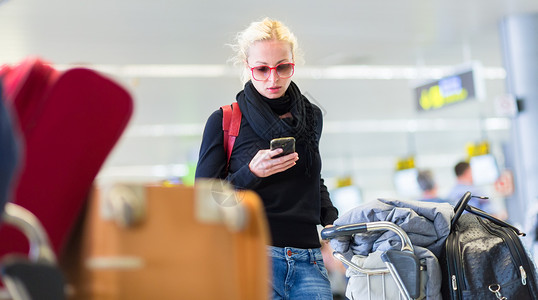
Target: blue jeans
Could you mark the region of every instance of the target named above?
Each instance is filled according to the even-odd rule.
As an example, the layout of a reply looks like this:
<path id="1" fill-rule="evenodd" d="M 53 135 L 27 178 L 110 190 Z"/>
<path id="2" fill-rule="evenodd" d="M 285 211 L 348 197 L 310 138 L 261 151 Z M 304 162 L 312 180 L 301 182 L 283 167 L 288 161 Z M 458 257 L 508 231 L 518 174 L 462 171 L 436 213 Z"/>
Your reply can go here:
<path id="1" fill-rule="evenodd" d="M 321 252 L 319 248 L 313 249 L 301 249 L 288 247 L 282 248 L 278 247 L 268 246 L 268 250 L 269 256 L 272 260 L 272 267 L 273 277 L 272 284 L 273 292 L 272 299 L 293 300 L 333 300 L 328 274 L 324 264 Z"/>

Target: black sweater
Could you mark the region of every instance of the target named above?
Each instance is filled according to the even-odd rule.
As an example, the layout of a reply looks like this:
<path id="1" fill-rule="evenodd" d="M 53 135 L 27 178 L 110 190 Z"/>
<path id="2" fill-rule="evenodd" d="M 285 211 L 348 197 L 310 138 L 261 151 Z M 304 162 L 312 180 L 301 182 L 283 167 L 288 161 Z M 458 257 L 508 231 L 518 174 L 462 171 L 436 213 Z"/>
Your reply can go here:
<path id="1" fill-rule="evenodd" d="M 321 167 L 321 158 L 318 150 L 314 155 L 309 176 L 305 174 L 307 159 L 306 148 L 303 143 L 297 141 L 296 148 L 299 158 L 296 165 L 285 171 L 265 178 L 259 178 L 251 172 L 248 165 L 259 149 L 269 149 L 270 141 L 261 139 L 253 130 L 246 119 L 242 118 L 239 134 L 235 142 L 230 161 L 229 174 L 225 174 L 226 158 L 223 146 L 222 111 L 217 109 L 209 118 L 205 127 L 196 172 L 196 178 L 224 178 L 233 184 L 236 188 L 253 190 L 258 193 L 263 201 L 271 233 L 273 246 L 281 247 L 314 248 L 320 247 L 317 224 L 325 225 L 332 224 L 337 217 L 338 213 L 331 201 L 326 187 L 320 175 Z M 318 144 L 322 128 L 322 117 L 321 110 L 315 106 L 315 114 L 318 118 L 318 127 L 315 134 Z"/>

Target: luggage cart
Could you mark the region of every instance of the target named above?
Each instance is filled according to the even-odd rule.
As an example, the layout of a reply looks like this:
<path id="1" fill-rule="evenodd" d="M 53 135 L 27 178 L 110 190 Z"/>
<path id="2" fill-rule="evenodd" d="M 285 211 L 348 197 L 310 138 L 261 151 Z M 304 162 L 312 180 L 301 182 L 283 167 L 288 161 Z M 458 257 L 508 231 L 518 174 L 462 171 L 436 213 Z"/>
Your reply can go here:
<path id="1" fill-rule="evenodd" d="M 388 273 L 393 278 L 400 292 L 400 298 L 408 300 L 420 298 L 420 278 L 421 265 L 414 253 L 414 249 L 410 239 L 404 230 L 394 223 L 385 221 L 377 221 L 375 222 L 359 223 L 326 228 L 321 231 L 321 237 L 326 240 L 333 239 L 347 239 L 356 234 L 364 234 L 374 231 L 392 231 L 401 239 L 402 245 L 400 250 L 387 250 L 380 255 L 387 268 L 364 268 L 349 260 L 340 252 L 334 251 L 333 256 L 349 267 L 358 272 L 366 275 L 369 300 L 371 300 L 370 276 L 377 275 L 381 275 L 383 279 L 383 299 L 386 299 L 385 286 L 385 277 Z"/>
<path id="2" fill-rule="evenodd" d="M 0 213 L 1 218 L 3 223 L 10 225 L 21 231 L 28 240 L 29 246 L 29 251 L 27 256 L 23 256 L 15 253 L 11 253 L 4 256 L 0 261 L 0 276 L 5 285 L 5 289 L 0 289 L 0 299 L 19 300 L 60 300 L 67 299 L 67 288 L 63 274 L 56 262 L 56 258 L 49 241 L 48 236 L 41 223 L 32 213 L 23 207 L 13 203 L 6 203 L 4 211 Z"/>

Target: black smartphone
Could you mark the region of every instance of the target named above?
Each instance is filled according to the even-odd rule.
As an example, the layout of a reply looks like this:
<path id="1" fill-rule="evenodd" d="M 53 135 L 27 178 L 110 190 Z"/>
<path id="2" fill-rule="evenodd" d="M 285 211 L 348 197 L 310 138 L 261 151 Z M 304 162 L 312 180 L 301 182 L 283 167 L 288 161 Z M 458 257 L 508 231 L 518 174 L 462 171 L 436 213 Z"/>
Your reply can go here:
<path id="1" fill-rule="evenodd" d="M 283 152 L 273 157 L 274 158 L 275 158 L 287 155 L 292 153 L 295 152 L 295 138 L 293 137 L 284 137 L 280 138 L 272 139 L 270 143 L 270 149 L 272 150 L 280 148 L 284 149 L 283 150 Z"/>

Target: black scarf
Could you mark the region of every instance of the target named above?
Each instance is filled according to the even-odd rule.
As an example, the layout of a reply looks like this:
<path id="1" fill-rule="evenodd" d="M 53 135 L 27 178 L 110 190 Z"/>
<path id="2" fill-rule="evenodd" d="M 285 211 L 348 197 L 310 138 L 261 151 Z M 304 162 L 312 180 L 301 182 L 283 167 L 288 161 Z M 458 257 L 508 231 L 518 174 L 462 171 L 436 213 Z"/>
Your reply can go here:
<path id="1" fill-rule="evenodd" d="M 279 118 L 279 114 L 275 113 L 271 107 L 264 100 L 262 95 L 256 90 L 251 81 L 249 81 L 244 85 L 244 90 L 238 93 L 236 99 L 243 115 L 258 136 L 268 141 L 275 138 L 291 136 L 295 137 L 296 141 L 305 143 L 307 152 L 307 174 L 309 174 L 314 153 L 318 150 L 316 129 L 317 125 L 317 116 L 315 115 L 313 106 L 304 95 L 302 95 L 297 85 L 291 82 L 286 92 L 286 96 L 290 98 L 291 104 L 290 111 L 294 119 L 293 123 Z"/>
<path id="2" fill-rule="evenodd" d="M 285 93 L 282 97 L 275 99 L 271 99 L 264 97 L 266 96 L 261 96 L 262 100 L 269 105 L 269 106 L 276 114 L 280 116 L 286 114 L 286 113 L 291 111 L 292 102 L 290 97 L 286 94 Z"/>

